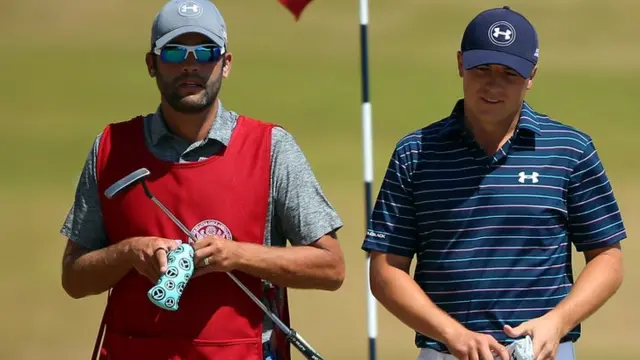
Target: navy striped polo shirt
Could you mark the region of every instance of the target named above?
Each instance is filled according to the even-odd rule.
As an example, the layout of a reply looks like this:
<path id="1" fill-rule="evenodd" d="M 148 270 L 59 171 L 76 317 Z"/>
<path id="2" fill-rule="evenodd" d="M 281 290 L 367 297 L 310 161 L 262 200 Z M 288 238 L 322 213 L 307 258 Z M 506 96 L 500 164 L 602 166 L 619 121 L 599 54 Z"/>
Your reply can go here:
<path id="1" fill-rule="evenodd" d="M 492 335 L 504 345 L 512 341 L 503 331 L 504 324 L 516 326 L 523 322 L 543 315 L 557 305 L 569 292 L 573 283 L 571 260 L 571 244 L 579 251 L 591 250 L 617 243 L 626 237 L 624 225 L 609 181 L 591 138 L 583 132 L 536 112 L 525 101 L 515 133 L 494 156 L 488 157 L 466 129 L 463 118 L 463 100 L 459 100 L 450 116 L 406 136 L 399 141 L 390 159 L 362 248 L 366 251 L 376 251 L 409 257 L 418 256 L 414 278 L 430 299 L 469 330 Z M 446 346 L 417 332 L 415 342 L 417 347 L 447 352 Z M 579 325 L 565 336 L 561 341 L 576 341 L 580 335 Z"/>

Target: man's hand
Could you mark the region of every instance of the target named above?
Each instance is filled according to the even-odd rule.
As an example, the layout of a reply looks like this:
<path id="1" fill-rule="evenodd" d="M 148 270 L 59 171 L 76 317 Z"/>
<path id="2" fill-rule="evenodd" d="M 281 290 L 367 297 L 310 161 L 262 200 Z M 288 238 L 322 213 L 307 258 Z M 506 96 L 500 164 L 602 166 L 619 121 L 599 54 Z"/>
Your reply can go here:
<path id="1" fill-rule="evenodd" d="M 551 312 L 541 317 L 527 321 L 514 328 L 507 325 L 504 326 L 504 331 L 509 337 L 516 338 L 522 337 L 528 335 L 532 338 L 535 360 L 554 360 L 556 356 L 558 346 L 563 334 L 562 328 L 564 327 L 559 318 L 555 317 Z"/>
<path id="2" fill-rule="evenodd" d="M 176 249 L 179 245 L 181 241 L 155 237 L 137 237 L 129 239 L 130 245 L 128 248 L 128 254 L 131 260 L 133 267 L 141 274 L 149 279 L 152 283 L 156 283 L 162 274 L 166 271 L 167 265 L 167 253 L 172 250 Z"/>
<path id="3" fill-rule="evenodd" d="M 194 261 L 196 269 L 193 275 L 193 277 L 216 271 L 225 272 L 235 270 L 238 264 L 238 255 L 237 248 L 238 244 L 232 240 L 230 240 L 217 236 L 210 236 L 197 241 L 194 245 L 195 254 Z"/>
<path id="4" fill-rule="evenodd" d="M 453 334 L 447 342 L 447 346 L 452 355 L 461 360 L 494 360 L 496 354 L 503 360 L 510 359 L 508 350 L 490 335 L 473 332 L 464 328 L 461 332 Z"/>

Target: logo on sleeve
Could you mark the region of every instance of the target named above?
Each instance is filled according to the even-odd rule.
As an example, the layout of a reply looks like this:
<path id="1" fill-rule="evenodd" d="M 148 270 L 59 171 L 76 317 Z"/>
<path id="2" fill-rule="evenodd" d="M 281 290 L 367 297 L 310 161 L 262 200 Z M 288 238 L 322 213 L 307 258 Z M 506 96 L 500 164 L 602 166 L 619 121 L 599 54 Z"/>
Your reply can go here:
<path id="1" fill-rule="evenodd" d="M 372 230 L 367 230 L 367 236 L 372 237 L 378 238 L 381 239 L 385 239 L 386 235 L 385 234 L 376 232 Z"/>

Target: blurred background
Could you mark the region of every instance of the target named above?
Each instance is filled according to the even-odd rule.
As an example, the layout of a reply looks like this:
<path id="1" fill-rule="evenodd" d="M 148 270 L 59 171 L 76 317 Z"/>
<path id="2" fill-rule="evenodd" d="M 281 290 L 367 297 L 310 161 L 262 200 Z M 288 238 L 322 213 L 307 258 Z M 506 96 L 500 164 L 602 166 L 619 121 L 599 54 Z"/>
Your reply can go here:
<path id="1" fill-rule="evenodd" d="M 67 297 L 60 285 L 61 256 L 65 240 L 58 231 L 73 200 L 77 178 L 96 134 L 107 124 L 154 111 L 160 99 L 154 82 L 147 74 L 143 57 L 148 48 L 151 24 L 163 1 L 2 0 L 0 15 L 0 76 L 3 85 L 0 89 L 0 221 L 6 257 L 0 264 L 3 274 L 0 301 L 0 359 L 89 359 L 105 301 L 105 295 L 78 300 Z M 298 23 L 276 0 L 220 0 L 215 1 L 227 21 L 230 46 L 234 59 L 231 77 L 223 83 L 221 97 L 226 107 L 251 116 L 284 125 L 298 141 L 329 198 L 346 224 L 340 235 L 347 258 L 347 279 L 339 292 L 292 291 L 292 324 L 327 359 L 367 359 L 367 337 L 364 254 L 360 249 L 364 231 L 358 0 L 315 0 L 308 6 Z M 525 14 L 536 25 L 541 41 L 540 69 L 527 100 L 538 110 L 592 134 L 612 182 L 630 237 L 624 242 L 626 277 L 622 290 L 586 323 L 577 347 L 579 359 L 640 359 L 638 346 L 640 314 L 634 296 L 640 292 L 639 215 L 637 149 L 640 67 L 640 25 L 636 22 L 640 4 L 637 0 L 513 0 L 506 4 Z M 395 142 L 405 134 L 447 116 L 462 91 L 456 71 L 455 55 L 465 25 L 479 11 L 506 3 L 484 0 L 370 0 L 370 64 L 375 173 L 374 197 Z M 379 305 L 378 359 L 416 359 L 412 333 Z M 574 266 L 577 276 L 585 261 L 577 255 Z"/>

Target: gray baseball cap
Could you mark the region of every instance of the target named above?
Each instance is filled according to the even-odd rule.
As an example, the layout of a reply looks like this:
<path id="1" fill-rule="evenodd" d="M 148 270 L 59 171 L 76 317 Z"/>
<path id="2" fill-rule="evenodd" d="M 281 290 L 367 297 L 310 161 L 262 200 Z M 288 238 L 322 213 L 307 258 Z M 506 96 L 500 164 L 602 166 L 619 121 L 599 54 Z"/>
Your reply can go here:
<path id="1" fill-rule="evenodd" d="M 162 47 L 175 38 L 186 33 L 194 32 L 199 33 L 209 38 L 221 47 L 226 47 L 227 41 L 226 25 L 221 14 L 215 5 L 210 0 L 171 0 L 164 5 L 156 16 L 152 26 L 151 41 L 151 49 Z"/>

